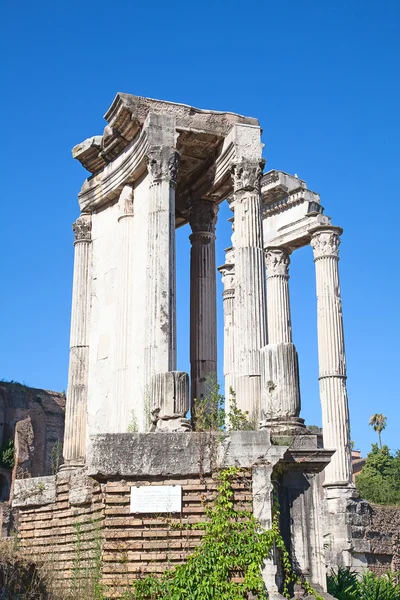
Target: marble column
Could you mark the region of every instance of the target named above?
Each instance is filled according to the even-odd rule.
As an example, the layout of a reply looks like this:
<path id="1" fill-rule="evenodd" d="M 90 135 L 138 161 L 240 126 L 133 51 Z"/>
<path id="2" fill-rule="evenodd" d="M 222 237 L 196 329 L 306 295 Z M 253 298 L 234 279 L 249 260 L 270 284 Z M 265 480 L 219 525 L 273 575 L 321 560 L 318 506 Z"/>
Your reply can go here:
<path id="1" fill-rule="evenodd" d="M 192 232 L 189 238 L 191 243 L 190 264 L 190 351 L 191 373 L 191 398 L 199 400 L 207 396 L 207 382 L 212 376 L 216 377 L 217 365 L 216 299 L 216 271 L 215 248 L 215 227 L 218 210 L 218 205 L 207 200 L 198 199 L 192 202 L 190 209 L 189 220 Z"/>
<path id="2" fill-rule="evenodd" d="M 115 413 L 115 425 L 114 432 L 119 433 L 125 433 L 133 419 L 138 424 L 139 415 L 134 413 L 134 400 L 132 396 L 133 367 L 132 360 L 132 323 L 134 318 L 132 301 L 134 272 L 133 268 L 134 236 L 134 194 L 132 186 L 125 186 L 121 193 L 118 204 L 119 209 L 117 242 L 119 249 L 118 255 L 119 259 L 116 286 L 117 308 L 115 346 L 115 389 L 114 399 Z"/>
<path id="3" fill-rule="evenodd" d="M 261 201 L 260 182 L 262 175 L 263 161 L 245 161 L 234 164 L 232 169 L 234 189 L 232 198 L 234 214 L 235 234 L 234 252 L 235 256 L 235 299 L 234 303 L 235 317 L 235 388 L 237 407 L 243 411 L 248 411 L 251 419 L 258 419 L 260 414 L 260 349 L 265 345 L 267 340 L 265 278 L 263 239 L 261 217 Z"/>
<path id="4" fill-rule="evenodd" d="M 72 466 L 84 464 L 86 453 L 87 399 L 88 392 L 89 334 L 91 297 L 90 293 L 92 252 L 91 243 L 91 214 L 82 214 L 73 225 L 75 240 L 73 285 L 72 300 L 69 371 L 66 407 L 64 442 L 63 452 L 65 465 Z"/>
<path id="5" fill-rule="evenodd" d="M 226 249 L 226 260 L 225 264 L 218 268 L 222 276 L 222 282 L 224 287 L 223 296 L 224 326 L 224 363 L 223 363 L 225 387 L 225 410 L 228 415 L 230 411 L 230 406 L 231 390 L 235 390 L 235 378 L 234 380 L 235 368 L 234 337 L 234 301 L 235 293 L 234 282 L 235 278 L 234 269 L 235 271 L 233 248 Z"/>
<path id="6" fill-rule="evenodd" d="M 265 253 L 265 263 L 267 271 L 267 312 L 268 344 L 288 343 L 292 343 L 292 334 L 289 295 L 289 275 L 290 253 L 286 249 L 278 247 L 267 247 Z"/>
<path id="7" fill-rule="evenodd" d="M 346 371 L 342 308 L 338 268 L 340 236 L 342 231 L 339 227 L 326 226 L 312 232 L 311 243 L 314 253 L 314 259 L 316 270 L 316 281 L 318 325 L 318 346 L 320 391 L 324 445 L 328 449 L 337 450 L 325 470 L 325 480 L 324 485 L 334 486 L 348 485 L 351 481 L 351 464 L 350 433 L 348 403 L 346 384 Z"/>
<path id="8" fill-rule="evenodd" d="M 267 308 L 268 345 L 261 349 L 261 383 L 262 405 L 262 426 L 271 427 L 275 433 L 287 434 L 292 433 L 300 433 L 297 428 L 304 428 L 304 421 L 299 419 L 300 411 L 300 395 L 298 357 L 292 338 L 289 293 L 289 268 L 290 260 L 289 253 L 286 249 L 278 247 L 268 247 L 265 252 L 265 261 L 267 272 Z"/>
<path id="9" fill-rule="evenodd" d="M 145 378 L 145 402 L 148 403 L 152 378 L 155 374 L 176 370 L 176 346 L 175 249 L 175 188 L 179 154 L 173 146 L 150 146 L 147 155 L 149 181 L 148 220 L 148 241 L 146 251 L 148 266 L 146 280 L 146 299 Z"/>

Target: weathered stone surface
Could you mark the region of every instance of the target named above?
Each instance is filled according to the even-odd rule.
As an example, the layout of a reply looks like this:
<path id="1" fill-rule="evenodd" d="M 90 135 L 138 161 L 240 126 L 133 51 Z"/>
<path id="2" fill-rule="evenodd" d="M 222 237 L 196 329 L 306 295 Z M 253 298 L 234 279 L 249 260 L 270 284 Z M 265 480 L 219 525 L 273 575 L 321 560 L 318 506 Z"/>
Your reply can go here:
<path id="1" fill-rule="evenodd" d="M 269 432 L 265 431 L 244 431 L 232 432 L 220 441 L 220 434 L 211 434 L 190 432 L 184 435 L 180 433 L 169 433 L 164 435 L 144 434 L 107 434 L 91 436 L 88 457 L 88 474 L 93 477 L 104 478 L 114 475 L 123 476 L 132 476 L 145 475 L 149 476 L 162 475 L 168 476 L 199 473 L 199 468 L 204 472 L 210 472 L 216 468 L 232 466 L 249 467 L 258 462 L 266 461 L 271 462 L 280 460 L 286 451 L 284 446 L 271 446 Z"/>
<path id="2" fill-rule="evenodd" d="M 189 379 L 187 373 L 174 371 L 175 372 L 159 373 L 154 375 L 152 380 L 151 393 L 151 409 L 152 431 L 160 432 L 187 431 L 191 430 L 191 425 L 189 420 L 185 418 L 189 408 Z"/>
<path id="3" fill-rule="evenodd" d="M 71 506 L 79 506 L 91 503 L 93 498 L 93 491 L 97 483 L 87 476 L 86 470 L 77 468 L 71 471 L 69 482 L 70 485 L 69 490 L 68 499 Z"/>
<path id="4" fill-rule="evenodd" d="M 13 508 L 19 507 L 36 506 L 40 506 L 54 503 L 56 500 L 56 476 L 48 476 L 46 477 L 37 477 L 30 479 L 21 479 L 14 482 L 12 505 Z"/>
<path id="5" fill-rule="evenodd" d="M 7 444 L 10 439 L 14 439 L 17 423 L 22 422 L 18 427 L 19 433 L 19 443 L 21 450 L 21 459 L 27 469 L 27 460 L 30 464 L 29 471 L 24 474 L 20 473 L 14 474 L 18 477 L 49 475 L 53 474 L 55 458 L 61 461 L 64 428 L 65 394 L 33 388 L 17 383 L 0 382 L 0 426 L 0 444 Z"/>

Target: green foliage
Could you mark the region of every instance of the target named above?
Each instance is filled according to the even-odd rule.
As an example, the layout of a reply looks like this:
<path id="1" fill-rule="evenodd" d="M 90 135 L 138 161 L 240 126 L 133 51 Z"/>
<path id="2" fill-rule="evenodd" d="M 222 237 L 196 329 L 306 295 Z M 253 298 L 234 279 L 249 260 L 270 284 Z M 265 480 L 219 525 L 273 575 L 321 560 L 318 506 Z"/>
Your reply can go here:
<path id="1" fill-rule="evenodd" d="M 370 571 L 365 571 L 359 580 L 354 572 L 344 568 L 339 568 L 337 572 L 333 572 L 328 578 L 328 592 L 339 600 L 400 600 L 400 586 L 396 581 L 396 576 L 391 573 L 381 576 L 379 576 Z"/>
<path id="2" fill-rule="evenodd" d="M 128 423 L 127 432 L 129 433 L 133 433 L 138 432 L 138 424 L 134 409 L 131 412 L 131 420 L 129 424 Z"/>
<path id="3" fill-rule="evenodd" d="M 358 600 L 358 585 L 356 573 L 348 569 L 340 567 L 336 573 L 333 570 L 330 576 L 328 576 L 328 592 L 339 600 Z"/>
<path id="4" fill-rule="evenodd" d="M 220 392 L 220 387 L 215 374 L 209 375 L 204 383 L 205 393 L 204 398 L 194 400 L 193 405 L 193 413 L 194 427 L 196 431 L 201 432 L 219 431 L 225 428 L 224 396 Z"/>
<path id="5" fill-rule="evenodd" d="M 270 556 L 273 548 L 278 548 L 281 554 L 283 570 L 285 574 L 284 595 L 289 598 L 289 583 L 294 580 L 289 557 L 279 530 L 279 513 L 274 514 L 272 529 L 263 531 L 250 511 L 236 509 L 234 505 L 234 495 L 232 484 L 239 476 L 239 470 L 232 467 L 221 472 L 219 476 L 218 494 L 214 507 L 206 509 L 207 521 L 189 526 L 193 529 L 200 529 L 205 532 L 200 545 L 185 563 L 167 572 L 159 580 L 154 574 L 133 582 L 131 600 L 155 600 L 168 598 L 170 600 L 237 600 L 248 598 L 253 594 L 259 600 L 267 600 L 268 595 L 265 589 L 260 569 L 265 559 Z M 234 581 L 235 575 L 241 575 L 242 581 Z M 308 591 L 318 597 L 312 589 L 308 587 Z"/>
<path id="6" fill-rule="evenodd" d="M 196 431 L 201 432 L 252 430 L 256 429 L 256 423 L 250 420 L 248 411 L 242 411 L 237 405 L 235 393 L 231 387 L 230 391 L 229 408 L 228 414 L 225 409 L 225 397 L 220 392 L 220 387 L 215 374 L 211 374 L 207 378 L 204 385 L 205 389 L 205 397 L 199 400 L 195 398 L 193 407 L 194 419 L 194 427 Z"/>
<path id="7" fill-rule="evenodd" d="M 371 453 L 369 453 L 364 467 L 356 479 L 356 485 L 361 496 L 372 503 L 385 504 L 400 504 L 400 452 L 398 451 L 394 454 L 390 452 L 389 448 L 385 445 L 380 449 L 377 444 L 373 444 Z"/>
<path id="8" fill-rule="evenodd" d="M 7 443 L 4 443 L 0 451 L 0 466 L 7 468 L 13 468 L 15 461 L 15 453 L 14 442 L 13 438 L 10 438 Z"/>
<path id="9" fill-rule="evenodd" d="M 387 422 L 387 417 L 380 413 L 379 414 L 375 414 L 370 417 L 369 423 L 378 434 L 379 444 L 382 449 L 381 435 L 381 432 L 386 428 Z"/>
<path id="10" fill-rule="evenodd" d="M 51 465 L 52 475 L 56 475 L 62 462 L 62 456 L 63 446 L 62 442 L 59 438 L 54 444 L 51 449 L 50 454 Z"/>

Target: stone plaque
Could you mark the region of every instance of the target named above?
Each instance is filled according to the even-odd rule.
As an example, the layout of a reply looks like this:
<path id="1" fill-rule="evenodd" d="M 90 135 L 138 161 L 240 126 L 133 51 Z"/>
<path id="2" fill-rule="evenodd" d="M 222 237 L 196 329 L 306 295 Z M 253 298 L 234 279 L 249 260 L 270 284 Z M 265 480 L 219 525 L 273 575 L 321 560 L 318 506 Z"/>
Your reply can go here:
<path id="1" fill-rule="evenodd" d="M 170 486 L 131 486 L 131 494 L 130 513 L 164 513 L 181 512 L 182 508 L 182 486 L 178 485 Z"/>

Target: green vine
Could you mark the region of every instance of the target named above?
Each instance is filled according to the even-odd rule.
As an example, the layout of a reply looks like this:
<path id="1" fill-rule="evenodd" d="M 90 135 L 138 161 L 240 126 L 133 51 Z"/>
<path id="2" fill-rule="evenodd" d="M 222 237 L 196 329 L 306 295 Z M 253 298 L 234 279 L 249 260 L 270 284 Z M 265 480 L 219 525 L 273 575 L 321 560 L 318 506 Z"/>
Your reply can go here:
<path id="1" fill-rule="evenodd" d="M 217 497 L 214 506 L 206 509 L 207 521 L 191 525 L 185 524 L 178 525 L 182 529 L 202 530 L 204 533 L 201 544 L 189 557 L 185 563 L 165 572 L 161 578 L 151 575 L 135 580 L 130 597 L 136 600 L 157 600 L 162 598 L 172 600 L 239 600 L 249 598 L 252 594 L 259 600 L 267 600 L 268 596 L 260 570 L 265 560 L 270 557 L 274 548 L 279 549 L 284 575 L 283 595 L 289 599 L 289 585 L 298 579 L 293 574 L 290 558 L 279 530 L 279 510 L 274 511 L 271 530 L 262 530 L 260 524 L 250 511 L 235 509 L 233 483 L 240 477 L 240 469 L 232 467 L 220 472 Z M 308 592 L 319 598 L 310 586 L 306 586 Z"/>

